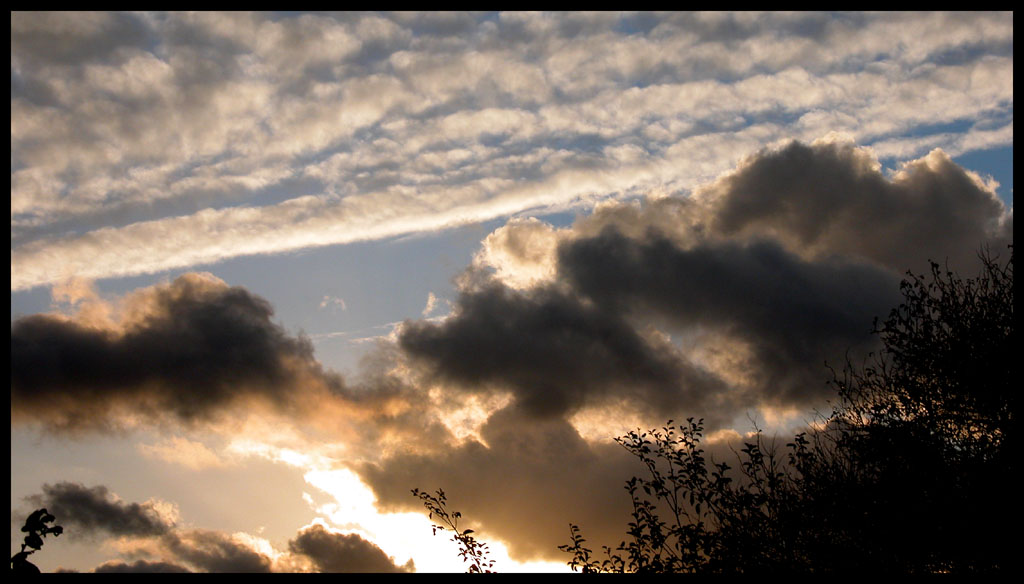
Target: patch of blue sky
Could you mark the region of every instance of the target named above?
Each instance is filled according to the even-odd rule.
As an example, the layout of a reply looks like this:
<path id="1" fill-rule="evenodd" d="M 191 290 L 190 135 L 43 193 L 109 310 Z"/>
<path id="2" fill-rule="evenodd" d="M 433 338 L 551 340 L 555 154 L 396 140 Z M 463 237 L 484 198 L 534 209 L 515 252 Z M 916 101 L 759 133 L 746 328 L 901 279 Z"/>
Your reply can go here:
<path id="1" fill-rule="evenodd" d="M 13 321 L 19 318 L 49 311 L 51 307 L 52 302 L 51 298 L 50 287 L 44 286 L 38 286 L 27 290 L 11 291 L 11 320 Z"/>
<path id="2" fill-rule="evenodd" d="M 953 160 L 960 165 L 983 176 L 991 176 L 1000 184 L 996 192 L 1007 205 L 1012 207 L 1013 177 L 1013 145 L 999 145 L 982 149 L 972 149 L 962 153 L 952 153 Z M 918 125 L 908 131 L 889 135 L 873 140 L 868 143 L 881 142 L 889 138 L 909 141 L 919 138 L 935 137 L 937 147 L 943 147 L 942 142 L 950 141 L 967 134 L 970 130 L 980 128 L 985 129 L 1002 127 L 1012 122 L 1012 106 L 1008 113 L 1008 120 L 1002 115 L 995 119 L 991 117 L 981 120 L 958 120 L 950 122 Z M 893 169 L 906 160 L 901 157 L 891 156 L 880 156 L 879 161 L 885 168 Z M 928 153 L 924 150 L 918 156 Z"/>
<path id="3" fill-rule="evenodd" d="M 995 190 L 999 196 L 1008 207 L 1013 208 L 1013 145 L 981 150 L 974 150 L 952 158 L 956 163 L 983 176 L 989 175 L 998 182 L 1000 186 Z"/>

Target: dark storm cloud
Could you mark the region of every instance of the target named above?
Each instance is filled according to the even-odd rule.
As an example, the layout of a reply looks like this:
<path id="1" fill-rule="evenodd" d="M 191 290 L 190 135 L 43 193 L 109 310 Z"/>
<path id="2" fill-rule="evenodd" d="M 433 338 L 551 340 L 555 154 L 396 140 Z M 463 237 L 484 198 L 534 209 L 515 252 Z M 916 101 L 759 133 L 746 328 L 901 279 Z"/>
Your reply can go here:
<path id="1" fill-rule="evenodd" d="M 271 319 L 273 312 L 269 303 L 239 287 L 230 287 L 214 279 L 189 273 L 168 284 L 148 289 L 132 305 L 138 316 L 119 329 L 43 314 L 20 318 L 11 324 L 11 416 L 38 419 L 54 428 L 73 429 L 106 426 L 117 408 L 126 406 L 153 419 L 168 415 L 184 421 L 208 418 L 243 396 L 260 396 L 281 404 L 290 399 L 297 367 L 317 368 L 309 340 L 291 337 Z"/>
<path id="2" fill-rule="evenodd" d="M 105 563 L 92 570 L 93 573 L 189 573 L 192 571 L 181 565 L 168 562 L 156 561 L 137 560 L 129 563 L 114 561 Z"/>
<path id="3" fill-rule="evenodd" d="M 778 151 L 764 151 L 748 160 L 735 172 L 710 187 L 709 193 L 714 199 L 710 221 L 713 231 L 726 237 L 771 236 L 798 250 L 865 257 L 903 274 L 908 269 L 921 270 L 927 258 L 942 262 L 948 258 L 953 266 L 973 267 L 979 247 L 988 242 L 1001 249 L 1012 239 L 1012 222 L 1006 223 L 1006 209 L 1003 203 L 940 150 L 909 164 L 891 179 L 882 174 L 870 153 L 849 143 L 821 143 L 810 145 L 794 142 Z"/>
<path id="4" fill-rule="evenodd" d="M 174 527 L 173 523 L 158 513 L 152 505 L 122 502 L 113 497 L 105 486 L 86 487 L 78 483 L 62 482 L 54 485 L 43 485 L 41 495 L 33 495 L 27 499 L 34 507 L 44 507 L 59 520 L 69 534 L 84 534 L 108 533 L 119 536 L 154 536 L 169 533 Z"/>
<path id="5" fill-rule="evenodd" d="M 319 572 L 344 573 L 396 573 L 412 571 L 412 562 L 403 567 L 396 566 L 392 559 L 383 552 L 379 547 L 355 534 L 333 533 L 318 524 L 301 531 L 297 537 L 289 542 L 289 548 L 292 553 L 305 555 L 311 559 Z"/>
<path id="6" fill-rule="evenodd" d="M 750 243 L 706 243 L 687 249 L 654 232 L 641 239 L 627 237 L 614 229 L 606 229 L 600 235 L 568 242 L 559 249 L 559 273 L 579 292 L 594 300 L 604 311 L 615 314 L 645 312 L 674 323 L 681 330 L 698 327 L 716 330 L 747 343 L 757 363 L 752 373 L 759 392 L 747 402 L 752 407 L 758 399 L 782 400 L 781 405 L 792 405 L 825 395 L 828 375 L 824 362 L 841 367 L 846 351 L 868 348 L 872 318 L 888 313 L 898 299 L 898 277 L 871 265 L 833 258 L 808 262 L 767 240 Z"/>
<path id="7" fill-rule="evenodd" d="M 549 287 L 523 292 L 514 291 L 497 283 L 461 294 L 456 314 L 442 323 L 407 322 L 399 335 L 399 347 L 425 365 L 434 377 L 454 383 L 473 392 L 485 387 L 510 388 L 525 409 L 536 415 L 565 415 L 609 395 L 633 397 L 637 402 L 666 407 L 679 404 L 686 395 L 693 396 L 714 388 L 714 381 L 679 359 L 667 343 L 657 344 L 644 338 L 634 327 L 614 313 L 581 302 L 573 296 Z"/>
<path id="8" fill-rule="evenodd" d="M 271 571 L 271 560 L 266 556 L 220 532 L 205 530 L 189 530 L 170 533 L 160 538 L 165 547 L 179 559 L 195 566 L 201 571 L 207 572 L 230 573 L 234 572 L 245 573 L 266 573 Z"/>

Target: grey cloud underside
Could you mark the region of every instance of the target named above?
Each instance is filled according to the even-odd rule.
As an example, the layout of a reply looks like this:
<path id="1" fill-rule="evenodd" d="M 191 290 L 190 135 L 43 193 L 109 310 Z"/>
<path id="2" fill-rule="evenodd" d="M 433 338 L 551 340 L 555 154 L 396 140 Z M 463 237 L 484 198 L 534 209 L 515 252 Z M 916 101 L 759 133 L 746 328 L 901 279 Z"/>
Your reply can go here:
<path id="1" fill-rule="evenodd" d="M 27 498 L 34 507 L 44 507 L 54 515 L 72 538 L 103 533 L 119 536 L 161 536 L 173 530 L 174 525 L 159 515 L 151 505 L 121 502 L 113 498 L 105 486 L 86 487 L 78 483 L 62 482 L 52 485 L 43 485 L 41 493 Z"/>
<path id="2" fill-rule="evenodd" d="M 204 530 L 189 530 L 169 533 L 161 538 L 161 542 L 176 558 L 194 565 L 201 571 L 227 573 L 235 572 L 248 573 L 266 573 L 271 571 L 271 560 L 265 555 L 235 541 L 229 536 L 220 532 Z"/>
<path id="3" fill-rule="evenodd" d="M 319 572 L 372 573 L 399 573 L 412 571 L 413 566 L 411 562 L 403 567 L 396 566 L 393 560 L 378 547 L 355 534 L 343 534 L 330 532 L 321 525 L 315 525 L 300 532 L 298 536 L 289 542 L 289 548 L 293 553 L 302 554 L 310 558 Z"/>
<path id="4" fill-rule="evenodd" d="M 114 562 L 107 562 L 93 569 L 92 573 L 189 573 L 192 571 L 183 566 L 169 562 L 138 560 L 129 563 L 113 561 Z"/>
<path id="5" fill-rule="evenodd" d="M 43 485 L 41 493 L 27 498 L 27 502 L 36 507 L 44 507 L 59 518 L 68 537 L 77 538 L 103 536 L 151 539 L 166 556 L 160 560 L 139 559 L 132 562 L 114 561 L 105 563 L 92 570 L 98 573 L 216 572 L 221 573 L 264 573 L 272 571 L 274 561 L 265 554 L 239 542 L 226 533 L 204 529 L 184 529 L 160 516 L 151 503 L 124 502 L 113 496 L 104 485 L 90 487 L 77 483 L 63 482 L 53 485 Z M 291 554 L 307 557 L 320 572 L 406 572 L 414 569 L 411 563 L 399 568 L 378 546 L 358 536 L 334 533 L 317 524 L 301 531 L 288 543 Z"/>
<path id="6" fill-rule="evenodd" d="M 121 332 L 103 329 L 51 315 L 34 315 L 14 321 L 11 332 L 11 358 L 12 414 L 36 416 L 71 429 L 103 421 L 110 408 L 126 404 L 156 419 L 168 411 L 181 421 L 207 419 L 242 396 L 261 396 L 284 406 L 294 394 L 295 363 L 315 365 L 309 340 L 292 337 L 271 320 L 272 310 L 268 302 L 238 287 L 210 286 L 194 278 L 184 277 L 159 289 L 147 305 L 150 313 Z"/>
<path id="7" fill-rule="evenodd" d="M 1003 203 L 945 155 L 938 152 L 908 165 L 900 176 L 891 179 L 882 174 L 868 153 L 848 143 L 807 145 L 795 142 L 780 150 L 763 152 L 708 190 L 716 198 L 710 230 L 725 237 L 771 236 L 798 250 L 866 258 L 899 273 L 923 269 L 923 260 L 950 261 L 953 267 L 972 268 L 978 248 L 986 243 L 1001 248 L 1012 239 L 1012 222 Z"/>
<path id="8" fill-rule="evenodd" d="M 759 399 L 792 407 L 825 395 L 826 361 L 841 367 L 847 351 L 863 354 L 871 345 L 869 334 L 873 317 L 885 314 L 898 299 L 898 277 L 869 265 L 838 260 L 805 261 L 768 240 L 748 244 L 706 243 L 685 250 L 656 232 L 638 241 L 609 228 L 597 237 L 575 240 L 559 250 L 559 271 L 574 287 L 609 313 L 646 313 L 674 323 L 678 331 L 702 326 L 748 343 L 756 361 L 753 372 L 757 389 L 746 404 L 754 407 Z"/>
<path id="9" fill-rule="evenodd" d="M 450 318 L 441 323 L 406 323 L 398 345 L 425 364 L 432 376 L 449 381 L 462 392 L 486 392 L 490 386 L 511 389 L 515 401 L 489 418 L 480 431 L 483 442 L 469 441 L 444 453 L 399 455 L 361 470 L 383 503 L 407 509 L 407 486 L 443 486 L 458 506 L 496 537 L 508 541 L 515 557 L 553 556 L 555 546 L 566 542 L 566 522 L 582 522 L 594 541 L 616 543 L 628 518 L 627 501 L 617 480 L 640 473 L 635 461 L 611 443 L 585 442 L 568 419 L 569 414 L 614 398 L 643 409 L 652 427 L 681 414 L 707 418 L 708 430 L 733 424 L 737 416 L 763 405 L 788 408 L 822 407 L 831 394 L 827 363 L 838 368 L 878 347 L 870 332 L 874 317 L 883 317 L 898 303 L 901 272 L 947 254 L 952 266 L 970 273 L 984 244 L 996 250 L 1012 240 L 1012 213 L 955 165 L 938 155 L 911 166 L 903 177 L 885 178 L 864 152 L 840 144 L 792 145 L 762 152 L 694 199 L 665 199 L 603 208 L 576 223 L 558 246 L 555 283 L 518 291 L 472 272 Z M 647 322 L 672 333 L 715 332 L 749 350 L 742 363 L 749 385 L 738 392 L 718 368 L 703 369 L 695 379 L 688 353 L 693 347 L 667 345 L 639 333 Z M 727 444 L 709 446 L 709 454 L 720 461 L 734 461 Z M 519 241 L 513 232 L 494 244 Z M 531 378 L 533 367 L 546 377 Z"/>
<path id="10" fill-rule="evenodd" d="M 574 296 L 548 287 L 519 293 L 496 283 L 479 290 L 465 293 L 459 298 L 457 315 L 442 323 L 406 322 L 399 337 L 399 346 L 410 355 L 426 364 L 433 376 L 473 393 L 489 387 L 512 390 L 525 409 L 536 415 L 566 415 L 589 403 L 599 402 L 603 397 L 627 397 L 639 403 L 667 409 L 702 391 L 714 391 L 715 381 L 675 356 L 670 346 L 647 341 L 626 321 L 612 313 L 584 304 Z"/>

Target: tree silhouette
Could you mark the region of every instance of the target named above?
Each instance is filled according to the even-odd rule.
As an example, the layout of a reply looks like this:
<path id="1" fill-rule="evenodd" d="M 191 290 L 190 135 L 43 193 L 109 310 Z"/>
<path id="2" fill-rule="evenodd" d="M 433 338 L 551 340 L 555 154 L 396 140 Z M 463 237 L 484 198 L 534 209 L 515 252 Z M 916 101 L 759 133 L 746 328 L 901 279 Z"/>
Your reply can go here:
<path id="1" fill-rule="evenodd" d="M 63 527 L 59 525 L 50 526 L 46 524 L 55 521 L 55 517 L 44 508 L 37 510 L 30 514 L 21 530 L 26 533 L 20 551 L 11 557 L 11 574 L 19 574 L 40 573 L 39 569 L 27 559 L 29 555 L 41 549 L 43 542 L 42 538 L 49 534 L 56 536 L 63 534 Z"/>
<path id="2" fill-rule="evenodd" d="M 833 380 L 839 399 L 820 431 L 799 434 L 788 445 L 785 457 L 759 433 L 738 452 L 739 476 L 730 478 L 728 464 L 707 460 L 701 447 L 702 421 L 689 419 L 685 425 L 627 434 L 616 441 L 642 462 L 648 474 L 626 481 L 634 508 L 627 536 L 614 550 L 604 546 L 605 559 L 596 560 L 576 525 L 570 525 L 571 543 L 559 548 L 573 556 L 568 565 L 584 572 L 871 572 L 875 573 L 994 572 L 1008 567 L 1014 541 L 1005 535 L 1006 518 L 1020 516 L 1015 478 L 1019 453 L 1019 396 L 1010 385 L 1017 369 L 1013 351 L 1013 247 L 1005 264 L 985 251 L 980 256 L 984 268 L 977 278 L 965 279 L 933 262 L 930 276 L 909 274 L 900 286 L 905 301 L 874 327 L 885 348 L 859 368 L 849 363 Z"/>
<path id="3" fill-rule="evenodd" d="M 822 494 L 821 488 L 843 486 L 848 508 L 863 510 L 858 515 L 834 513 L 846 531 L 863 537 L 849 543 L 881 569 L 906 572 L 941 571 L 991 571 L 1007 566 L 1012 542 L 1004 535 L 1006 518 L 1019 516 L 1019 498 L 1014 491 L 1019 454 L 1019 397 L 1013 382 L 1016 370 L 1013 311 L 1013 246 L 1004 264 L 986 250 L 980 254 L 983 270 L 977 278 L 962 278 L 932 262 L 930 276 L 909 274 L 900 286 L 905 300 L 880 324 L 876 321 L 874 329 L 883 342 L 884 350 L 861 369 L 849 366 L 834 380 L 840 399 L 829 423 L 839 430 L 831 460 L 823 456 L 806 457 L 803 488 Z M 848 470 L 843 483 L 830 479 L 841 465 Z"/>

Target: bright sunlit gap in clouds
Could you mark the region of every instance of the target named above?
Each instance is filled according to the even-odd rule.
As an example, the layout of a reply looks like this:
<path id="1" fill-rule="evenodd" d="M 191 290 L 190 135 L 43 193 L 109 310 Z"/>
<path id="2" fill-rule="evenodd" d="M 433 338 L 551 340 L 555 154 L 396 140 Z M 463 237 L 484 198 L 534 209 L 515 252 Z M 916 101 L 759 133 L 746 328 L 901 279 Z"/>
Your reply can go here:
<path id="1" fill-rule="evenodd" d="M 433 522 L 422 512 L 389 513 L 379 511 L 373 491 L 352 471 L 339 467 L 335 461 L 248 440 L 230 443 L 228 450 L 243 455 L 260 456 L 304 470 L 303 478 L 311 486 L 332 499 L 318 504 L 310 493 L 303 493 L 303 498 L 317 514 L 312 524 L 319 523 L 341 533 L 355 533 L 378 546 L 401 566 L 412 560 L 417 572 L 461 572 L 466 567 L 458 556 L 459 547 L 451 538 L 451 532 L 432 533 Z M 486 534 L 477 534 L 488 542 L 491 557 L 501 572 L 570 572 L 565 563 L 540 561 L 528 562 L 515 561 L 509 557 L 506 547 L 499 541 L 486 538 Z M 448 511 L 459 510 L 455 506 Z"/>
<path id="2" fill-rule="evenodd" d="M 410 491 L 444 489 L 503 571 L 566 571 L 569 522 L 583 526 L 593 550 L 623 541 L 631 507 L 623 482 L 644 469 L 613 440 L 630 431 L 703 418 L 708 452 L 722 460 L 757 428 L 781 441 L 819 420 L 833 396 L 830 370 L 879 349 L 870 327 L 899 301 L 899 279 L 937 259 L 966 274 L 977 270 L 977 249 L 1005 250 L 1013 238 L 1013 13 L 259 12 L 13 12 L 11 16 L 11 505 L 15 523 L 37 505 L 61 511 L 66 533 L 30 558 L 45 571 L 464 571 L 448 535 L 432 536 L 427 512 Z M 24 537 L 12 523 L 12 551 Z"/>

